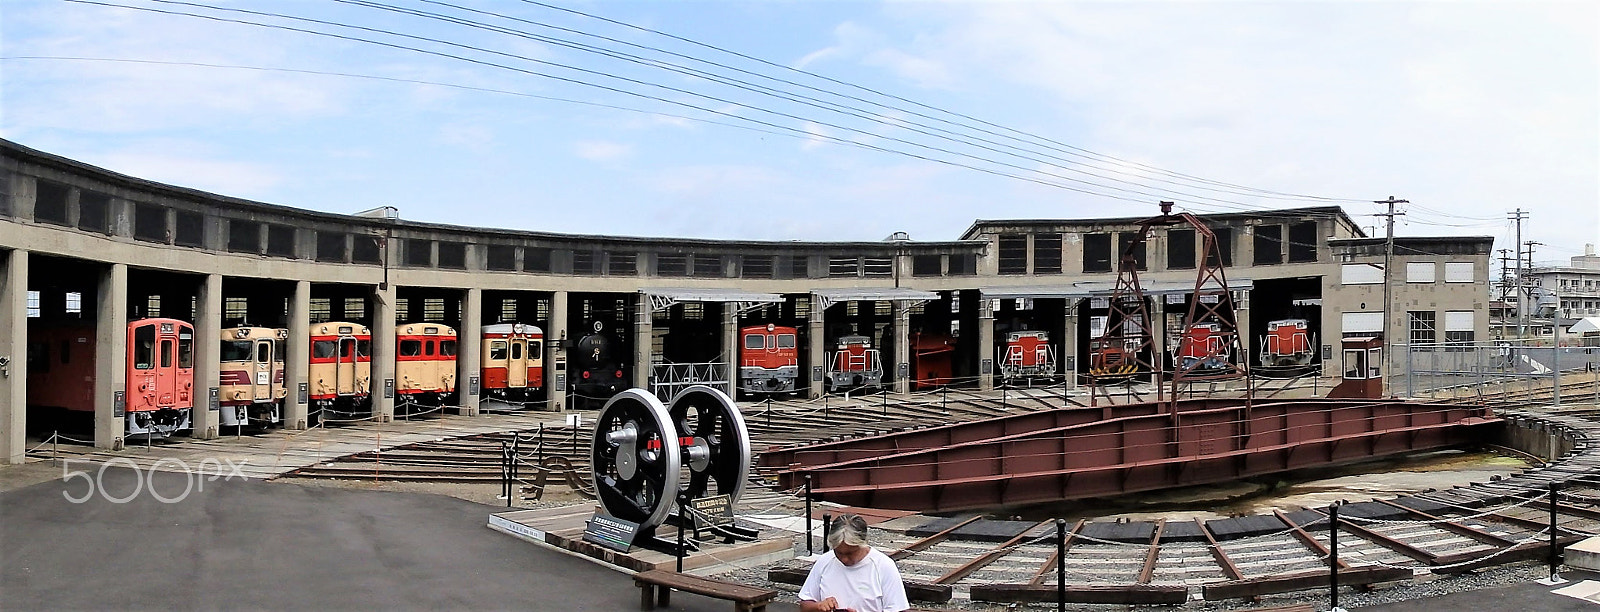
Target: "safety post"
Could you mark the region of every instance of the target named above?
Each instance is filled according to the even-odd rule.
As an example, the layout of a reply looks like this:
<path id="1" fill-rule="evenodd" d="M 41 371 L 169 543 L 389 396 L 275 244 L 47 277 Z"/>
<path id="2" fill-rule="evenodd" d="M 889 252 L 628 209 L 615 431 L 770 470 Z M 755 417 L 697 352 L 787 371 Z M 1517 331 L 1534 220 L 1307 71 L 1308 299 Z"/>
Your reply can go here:
<path id="1" fill-rule="evenodd" d="M 544 431 L 544 424 L 541 420 L 537 433 L 537 460 L 541 466 L 543 464 Z"/>
<path id="2" fill-rule="evenodd" d="M 1065 554 L 1065 520 L 1061 518 L 1055 519 L 1056 526 L 1057 582 L 1057 611 L 1065 612 Z"/>
<path id="3" fill-rule="evenodd" d="M 887 388 L 882 388 L 882 405 L 883 415 L 888 417 L 887 403 L 887 399 L 889 391 Z"/>
<path id="4" fill-rule="evenodd" d="M 683 563 L 686 549 L 685 534 L 686 523 L 692 519 L 688 516 L 687 495 L 680 494 L 677 499 L 679 508 L 679 515 L 677 541 L 676 571 L 680 573 L 683 571 Z"/>
<path id="5" fill-rule="evenodd" d="M 512 504 L 510 491 L 511 487 L 510 480 L 510 452 L 508 443 L 502 441 L 502 462 L 501 466 L 502 484 L 502 493 L 507 501 L 507 507 L 511 507 Z"/>
<path id="6" fill-rule="evenodd" d="M 1550 499 L 1550 516 L 1549 555 L 1550 585 L 1563 582 L 1558 573 L 1559 555 L 1557 544 L 1557 533 L 1559 483 L 1552 480 L 1549 485 Z"/>
<path id="7" fill-rule="evenodd" d="M 765 412 L 766 422 L 766 426 L 770 431 L 771 427 L 772 399 L 770 395 L 766 399 L 766 404 L 767 404 Z"/>
<path id="8" fill-rule="evenodd" d="M 814 554 L 812 519 L 812 478 L 810 474 L 805 474 L 805 511 L 806 541 L 808 555 Z"/>
<path id="9" fill-rule="evenodd" d="M 1008 409 L 1008 398 L 1007 385 L 1004 383 L 1001 384 L 1002 398 L 1002 410 Z"/>
<path id="10" fill-rule="evenodd" d="M 828 513 L 824 513 L 822 525 L 823 527 L 825 552 L 831 552 L 831 545 L 828 544 L 826 537 L 831 531 L 832 515 Z"/>
<path id="11" fill-rule="evenodd" d="M 1330 612 L 1343 612 L 1338 603 L 1338 525 L 1339 521 L 1338 514 L 1339 502 L 1335 501 L 1329 508 L 1329 519 L 1330 523 L 1329 532 L 1330 604 Z"/>
<path id="12" fill-rule="evenodd" d="M 831 417 L 830 406 L 828 396 L 825 392 L 823 399 L 824 401 L 824 409 L 825 423 L 831 424 Z"/>
<path id="13" fill-rule="evenodd" d="M 941 410 L 948 413 L 948 381 L 941 388 Z"/>

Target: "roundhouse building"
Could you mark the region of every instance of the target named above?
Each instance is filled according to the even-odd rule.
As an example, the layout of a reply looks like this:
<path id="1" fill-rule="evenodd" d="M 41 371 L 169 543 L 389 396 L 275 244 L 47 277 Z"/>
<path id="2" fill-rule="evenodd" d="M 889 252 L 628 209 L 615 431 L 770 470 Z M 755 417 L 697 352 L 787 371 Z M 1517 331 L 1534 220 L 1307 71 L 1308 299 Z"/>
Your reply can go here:
<path id="1" fill-rule="evenodd" d="M 1013 330 L 1048 331 L 1064 371 L 1084 371 L 1083 356 L 1114 280 L 1116 259 L 1143 219 L 978 221 L 955 241 L 914 241 L 900 234 L 878 242 L 772 242 L 576 235 L 425 223 L 399 219 L 390 208 L 357 215 L 329 214 L 239 199 L 131 177 L 0 140 L 0 359 L 0 455 L 21 462 L 28 423 L 27 372 L 47 365 L 50 348 L 28 340 L 30 331 L 65 321 L 94 326 L 93 373 L 84 383 L 93 393 L 95 444 L 110 448 L 122 446 L 127 321 L 160 316 L 195 323 L 193 436 L 218 435 L 219 329 L 240 325 L 287 328 L 285 426 L 307 426 L 309 330 L 315 322 L 352 321 L 372 328 L 372 417 L 385 421 L 395 413 L 396 323 L 437 322 L 459 329 L 457 406 L 475 415 L 483 394 L 478 376 L 481 326 L 518 321 L 543 328 L 545 408 L 562 411 L 590 401 L 568 376 L 577 340 L 595 333 L 610 340 L 622 384 L 666 391 L 693 380 L 737 387 L 738 329 L 767 323 L 799 330 L 800 390 L 821 395 L 833 341 L 863 335 L 881 351 L 885 385 L 897 392 L 910 387 L 913 335 L 941 337 L 954 346 L 951 376 L 986 389 L 996 384 L 997 341 Z M 1373 268 L 1381 295 L 1384 240 L 1367 238 L 1339 207 L 1318 207 L 1201 217 L 1216 234 L 1251 352 L 1267 321 L 1293 317 L 1311 321 L 1324 359 L 1336 353 L 1338 337 L 1374 331 Z M 1398 335 L 1414 313 L 1431 313 L 1439 339 L 1486 336 L 1490 238 L 1400 238 L 1396 245 L 1391 328 Z M 1193 230 L 1171 226 L 1150 236 L 1141 258 L 1141 278 L 1162 314 L 1158 335 L 1176 329 L 1202 253 Z M 1437 266 L 1425 283 L 1424 264 Z"/>

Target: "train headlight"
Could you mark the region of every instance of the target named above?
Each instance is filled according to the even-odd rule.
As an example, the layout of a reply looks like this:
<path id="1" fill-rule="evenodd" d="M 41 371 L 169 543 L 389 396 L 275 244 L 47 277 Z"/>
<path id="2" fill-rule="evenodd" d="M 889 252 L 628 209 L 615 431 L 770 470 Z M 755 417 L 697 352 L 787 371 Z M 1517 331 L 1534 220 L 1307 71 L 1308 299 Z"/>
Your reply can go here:
<path id="1" fill-rule="evenodd" d="M 241 328 L 236 331 L 235 336 L 236 338 L 241 339 L 246 338 L 249 334 L 249 330 L 245 328 Z"/>

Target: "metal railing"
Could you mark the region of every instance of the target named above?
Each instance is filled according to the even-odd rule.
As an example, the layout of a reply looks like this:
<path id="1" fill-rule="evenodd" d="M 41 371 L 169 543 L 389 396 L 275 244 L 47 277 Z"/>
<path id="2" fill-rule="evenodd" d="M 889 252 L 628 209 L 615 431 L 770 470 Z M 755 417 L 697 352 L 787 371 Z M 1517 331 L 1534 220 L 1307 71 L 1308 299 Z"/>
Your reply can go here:
<path id="1" fill-rule="evenodd" d="M 1556 341 L 1547 338 L 1541 339 L 1397 344 L 1390 382 L 1392 392 L 1406 396 L 1446 399 L 1464 399 L 1519 395 L 1529 399 L 1548 398 L 1560 404 L 1563 388 L 1571 400 L 1573 395 L 1592 396 L 1600 391 L 1600 346 L 1584 346 L 1581 339 Z"/>
<path id="2" fill-rule="evenodd" d="M 650 381 L 650 390 L 665 403 L 669 403 L 690 386 L 705 385 L 713 387 L 731 395 L 732 389 L 729 364 L 725 362 L 707 362 L 703 363 L 652 363 L 652 375 Z"/>

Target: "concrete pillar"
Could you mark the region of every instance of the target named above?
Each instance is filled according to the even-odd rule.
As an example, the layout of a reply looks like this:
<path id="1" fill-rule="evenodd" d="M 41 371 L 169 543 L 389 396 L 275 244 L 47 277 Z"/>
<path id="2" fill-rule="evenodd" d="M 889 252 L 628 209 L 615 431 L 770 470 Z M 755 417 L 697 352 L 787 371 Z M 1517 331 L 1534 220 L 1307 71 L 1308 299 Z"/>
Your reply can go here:
<path id="1" fill-rule="evenodd" d="M 288 323 L 288 336 L 285 359 L 285 373 L 287 388 L 283 416 L 284 427 L 293 430 L 304 430 L 308 423 L 308 379 L 310 348 L 309 331 L 311 287 L 309 281 L 297 281 L 291 295 Z"/>
<path id="2" fill-rule="evenodd" d="M 1165 313 L 1166 303 L 1166 295 L 1155 295 L 1150 306 L 1150 313 L 1152 321 L 1149 322 L 1154 350 L 1152 357 L 1153 360 L 1162 358 L 1162 351 L 1170 352 L 1174 347 L 1167 342 L 1174 340 L 1168 337 L 1167 318 Z"/>
<path id="3" fill-rule="evenodd" d="M 894 349 L 892 363 L 886 364 L 893 381 L 893 392 L 898 393 L 908 393 L 910 389 L 909 364 L 910 356 L 909 325 L 911 302 L 907 300 L 895 300 L 892 307 L 893 319 Z"/>
<path id="4" fill-rule="evenodd" d="M 993 389 L 997 366 L 995 362 L 995 323 L 991 299 L 981 298 L 980 292 L 978 329 L 979 389 L 985 391 Z"/>
<path id="5" fill-rule="evenodd" d="M 1243 355 L 1238 355 L 1238 363 L 1243 364 L 1249 363 L 1255 354 L 1253 347 L 1255 341 L 1251 331 L 1250 304 L 1250 290 L 1239 291 L 1241 298 L 1236 304 L 1236 323 L 1239 342 Z"/>
<path id="6" fill-rule="evenodd" d="M 737 304 L 731 303 L 722 303 L 721 352 L 727 364 L 729 385 L 727 390 L 730 396 L 736 398 L 739 387 L 738 371 L 740 363 L 739 356 L 739 313 Z"/>
<path id="7" fill-rule="evenodd" d="M 0 456 L 4 463 L 21 463 L 25 461 L 26 445 L 26 375 L 28 252 L 18 249 L 9 252 L 0 271 L 0 359 L 4 359 L 4 365 L 0 365 Z"/>
<path id="8" fill-rule="evenodd" d="M 194 325 L 195 392 L 193 396 L 192 425 L 192 437 L 203 439 L 213 439 L 219 435 L 220 417 L 217 402 L 213 400 L 219 395 L 220 332 L 222 317 L 222 275 L 210 274 L 204 277 L 199 288 Z"/>
<path id="9" fill-rule="evenodd" d="M 827 359 L 825 336 L 825 311 L 822 307 L 821 299 L 814 293 L 810 295 L 810 308 L 808 316 L 808 356 L 812 372 L 802 372 L 801 376 L 808 381 L 808 398 L 820 398 L 824 392 L 823 376 L 816 374 L 820 371 L 825 373 L 827 369 Z"/>
<path id="10" fill-rule="evenodd" d="M 94 390 L 95 447 L 108 449 L 121 449 L 124 445 L 126 394 L 128 272 L 126 264 L 116 263 L 110 265 L 102 275 L 99 283 L 96 325 L 96 348 Z"/>
<path id="11" fill-rule="evenodd" d="M 633 323 L 633 352 L 632 387 L 649 390 L 650 377 L 653 372 L 653 345 L 652 341 L 653 329 L 653 315 L 649 301 L 644 294 L 637 295 L 638 302 Z"/>
<path id="12" fill-rule="evenodd" d="M 395 310 L 396 290 L 393 282 L 374 290 L 372 312 L 373 324 L 370 329 L 372 334 L 371 381 L 372 394 L 371 399 L 373 421 L 381 423 L 391 421 L 394 415 L 396 380 L 396 314 Z"/>
<path id="13" fill-rule="evenodd" d="M 564 291 L 554 291 L 551 296 L 550 317 L 545 344 L 547 349 L 544 387 L 547 391 L 547 410 L 565 411 L 568 377 L 566 369 L 567 351 L 565 347 L 568 331 L 568 293 Z"/>
<path id="14" fill-rule="evenodd" d="M 1081 361 L 1081 357 L 1078 352 L 1078 319 L 1077 308 L 1080 300 L 1073 298 L 1065 298 L 1064 303 L 1064 321 L 1062 339 L 1061 367 L 1065 383 L 1068 388 L 1077 388 L 1077 366 Z"/>
<path id="15" fill-rule="evenodd" d="M 465 416 L 477 416 L 480 412 L 480 399 L 482 390 L 481 377 L 482 301 L 482 290 L 478 288 L 467 288 L 465 292 L 461 316 L 461 325 L 458 331 L 458 345 L 457 360 L 459 371 L 457 377 L 458 394 L 461 414 Z"/>

